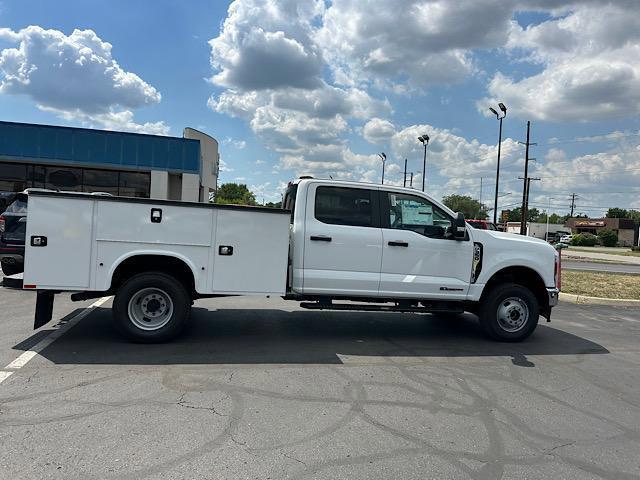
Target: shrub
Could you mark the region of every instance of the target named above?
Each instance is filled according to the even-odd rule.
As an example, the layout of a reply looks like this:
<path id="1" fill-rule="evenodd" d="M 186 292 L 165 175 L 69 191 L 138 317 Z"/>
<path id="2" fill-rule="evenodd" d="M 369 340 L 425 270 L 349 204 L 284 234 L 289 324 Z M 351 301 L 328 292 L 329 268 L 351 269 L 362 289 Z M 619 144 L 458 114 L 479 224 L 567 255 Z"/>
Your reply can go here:
<path id="1" fill-rule="evenodd" d="M 598 237 L 603 246 L 612 247 L 616 246 L 618 241 L 618 237 L 616 233 L 612 230 L 608 228 L 604 228 L 598 232 Z"/>
<path id="2" fill-rule="evenodd" d="M 576 246 L 596 246 L 597 237 L 595 235 L 588 233 L 579 233 L 581 234 L 574 235 L 571 241 L 571 245 Z"/>

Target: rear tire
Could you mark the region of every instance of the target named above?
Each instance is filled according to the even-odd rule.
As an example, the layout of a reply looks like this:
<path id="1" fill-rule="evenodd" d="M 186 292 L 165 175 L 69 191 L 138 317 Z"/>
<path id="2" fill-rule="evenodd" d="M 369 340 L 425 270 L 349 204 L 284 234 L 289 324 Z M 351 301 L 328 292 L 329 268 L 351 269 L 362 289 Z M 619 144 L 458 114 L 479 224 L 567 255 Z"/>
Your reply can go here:
<path id="1" fill-rule="evenodd" d="M 121 333 L 131 340 L 142 343 L 157 343 L 169 341 L 181 333 L 188 321 L 191 307 L 191 298 L 183 284 L 167 274 L 159 272 L 150 272 L 136 275 L 121 285 L 116 294 L 112 308 L 114 321 L 117 328 Z"/>
<path id="2" fill-rule="evenodd" d="M 537 326 L 539 318 L 539 304 L 534 294 L 526 287 L 511 283 L 504 283 L 494 287 L 483 300 L 480 306 L 478 314 L 482 328 L 487 335 L 495 340 L 507 342 L 519 342 L 530 336 Z"/>

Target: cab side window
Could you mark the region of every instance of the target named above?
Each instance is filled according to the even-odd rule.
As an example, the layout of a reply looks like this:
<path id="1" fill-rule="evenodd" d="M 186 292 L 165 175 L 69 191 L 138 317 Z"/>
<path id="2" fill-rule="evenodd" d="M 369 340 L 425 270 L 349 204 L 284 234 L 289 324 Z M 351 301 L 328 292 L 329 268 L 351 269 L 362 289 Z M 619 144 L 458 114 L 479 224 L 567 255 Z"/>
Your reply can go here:
<path id="1" fill-rule="evenodd" d="M 337 187 L 328 187 L 322 186 L 317 188 L 315 200 L 315 218 L 321 222 L 329 224 L 369 227 L 374 227 L 375 223 L 373 217 L 372 194 L 372 190 Z"/>
<path id="2" fill-rule="evenodd" d="M 451 235 L 452 219 L 444 212 L 427 200 L 417 196 L 400 193 L 392 193 L 387 193 L 389 209 L 388 213 L 389 219 L 389 228 L 393 229 L 410 230 L 422 235 L 432 238 L 447 238 Z"/>

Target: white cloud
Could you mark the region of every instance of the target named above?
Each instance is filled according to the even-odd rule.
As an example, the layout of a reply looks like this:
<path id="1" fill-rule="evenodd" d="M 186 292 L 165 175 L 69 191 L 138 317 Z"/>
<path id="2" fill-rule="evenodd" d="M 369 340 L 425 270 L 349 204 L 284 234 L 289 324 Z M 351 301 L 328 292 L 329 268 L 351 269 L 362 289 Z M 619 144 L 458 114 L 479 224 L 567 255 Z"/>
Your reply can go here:
<path id="1" fill-rule="evenodd" d="M 570 13 L 563 12 L 559 17 L 523 29 L 513 21 L 507 46 L 515 54 L 526 54 L 524 58 L 542 68 L 539 73 L 519 79 L 515 79 L 501 73 L 496 73 L 488 85 L 489 97 L 478 102 L 478 108 L 484 112 L 489 102 L 501 101 L 507 104 L 512 114 L 527 118 L 554 121 L 585 121 L 640 114 L 640 7 L 639 3 L 633 4 L 579 5 L 571 7 Z"/>
<path id="2" fill-rule="evenodd" d="M 130 110 L 114 111 L 110 111 L 103 113 L 88 114 L 79 110 L 58 110 L 39 106 L 42 110 L 51 112 L 68 121 L 75 122 L 80 122 L 81 124 L 90 128 L 100 128 L 108 130 L 123 131 L 156 135 L 169 135 L 171 128 L 162 121 L 155 122 L 137 123 L 133 120 L 134 114 Z"/>
<path id="3" fill-rule="evenodd" d="M 245 90 L 260 90 L 286 87 L 315 88 L 319 86 L 323 62 L 320 50 L 311 39 L 311 21 L 322 12 L 324 4 L 320 1 L 308 0 L 304 1 L 292 0 L 281 1 L 271 0 L 246 0 L 233 2 L 230 7 L 220 35 L 210 41 L 212 67 L 219 72 L 210 79 L 217 85 Z"/>
<path id="4" fill-rule="evenodd" d="M 223 159 L 220 159 L 219 162 L 219 171 L 224 173 L 227 172 L 231 172 L 235 170 L 229 166 Z"/>
<path id="5" fill-rule="evenodd" d="M 0 51 L 0 94 L 27 95 L 43 110 L 53 111 L 68 120 L 76 120 L 86 124 L 132 131 L 167 134 L 169 128 L 162 122 L 138 124 L 133 121 L 133 109 L 159 103 L 162 96 L 157 90 L 134 73 L 125 71 L 112 56 L 112 45 L 102 40 L 91 30 L 74 30 L 69 36 L 57 30 L 46 30 L 38 26 L 30 26 L 17 31 L 5 28 L 0 29 L 0 40 L 19 44 L 14 48 L 6 48 Z"/>
<path id="6" fill-rule="evenodd" d="M 363 137 L 369 142 L 375 144 L 383 143 L 393 136 L 395 132 L 395 126 L 390 121 L 377 118 L 373 118 L 363 126 Z"/>
<path id="7" fill-rule="evenodd" d="M 223 144 L 227 145 L 231 145 L 234 149 L 240 150 L 246 148 L 246 141 L 242 140 L 237 140 L 230 137 L 226 137 L 223 141 Z"/>
<path id="8" fill-rule="evenodd" d="M 491 48 L 503 45 L 506 41 L 509 22 L 513 12 L 513 2 L 497 0 L 449 1 L 443 0 L 383 0 L 364 2 L 357 0 L 334 0 L 325 12 L 322 25 L 317 34 L 317 41 L 325 47 L 325 56 L 330 59 L 336 81 L 343 84 L 355 84 L 368 83 L 370 78 L 379 86 L 387 86 L 397 91 L 404 91 L 408 88 L 421 88 L 428 85 L 459 82 L 474 71 L 473 61 L 469 50 L 476 48 Z"/>

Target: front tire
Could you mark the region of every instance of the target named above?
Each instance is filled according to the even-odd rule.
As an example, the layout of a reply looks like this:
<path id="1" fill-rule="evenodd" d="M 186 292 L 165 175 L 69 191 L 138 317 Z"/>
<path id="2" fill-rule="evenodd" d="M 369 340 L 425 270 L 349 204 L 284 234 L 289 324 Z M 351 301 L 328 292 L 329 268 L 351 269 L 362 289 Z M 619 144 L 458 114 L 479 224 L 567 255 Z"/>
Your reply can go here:
<path id="1" fill-rule="evenodd" d="M 496 286 L 489 292 L 480 305 L 479 314 L 480 323 L 485 333 L 494 340 L 509 342 L 519 342 L 530 336 L 537 326 L 539 317 L 539 304 L 534 294 L 526 287 L 511 283 L 504 283 Z"/>
<path id="2" fill-rule="evenodd" d="M 112 308 L 115 325 L 121 333 L 131 340 L 142 343 L 156 343 L 169 341 L 181 333 L 190 317 L 191 299 L 183 284 L 167 274 L 156 272 L 150 272 L 136 275 L 125 282 L 117 291 Z"/>

